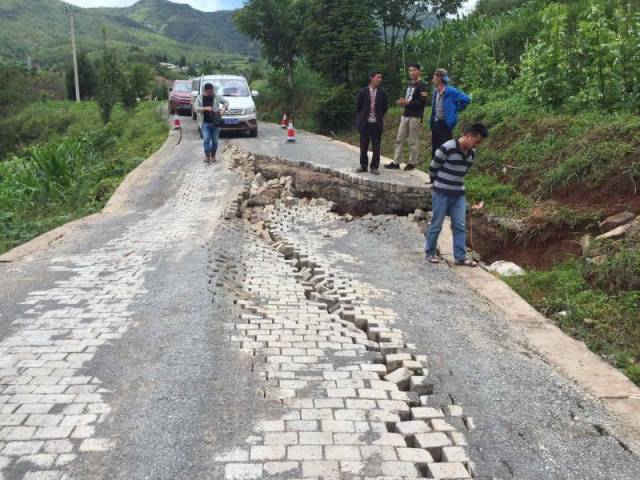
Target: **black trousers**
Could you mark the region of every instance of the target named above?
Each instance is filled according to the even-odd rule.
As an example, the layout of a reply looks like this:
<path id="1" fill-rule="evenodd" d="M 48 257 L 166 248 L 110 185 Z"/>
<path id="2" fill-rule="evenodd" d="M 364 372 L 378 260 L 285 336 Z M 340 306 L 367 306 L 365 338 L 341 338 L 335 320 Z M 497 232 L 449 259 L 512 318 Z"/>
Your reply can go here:
<path id="1" fill-rule="evenodd" d="M 439 121 L 431 120 L 432 140 L 432 155 L 434 155 L 437 149 L 443 144 L 453 138 L 452 131 L 444 120 Z"/>
<path id="2" fill-rule="evenodd" d="M 377 123 L 367 123 L 366 127 L 360 134 L 360 163 L 362 168 L 366 170 L 369 166 L 368 153 L 369 144 L 371 143 L 373 153 L 370 167 L 372 170 L 379 168 L 381 152 L 381 133 L 378 127 Z"/>

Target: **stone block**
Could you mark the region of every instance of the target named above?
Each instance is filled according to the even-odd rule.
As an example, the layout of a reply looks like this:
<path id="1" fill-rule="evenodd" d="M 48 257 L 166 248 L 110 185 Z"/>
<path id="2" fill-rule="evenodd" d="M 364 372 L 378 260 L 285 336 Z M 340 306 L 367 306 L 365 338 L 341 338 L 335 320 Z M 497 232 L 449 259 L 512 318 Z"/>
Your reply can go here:
<path id="1" fill-rule="evenodd" d="M 398 448 L 397 451 L 398 456 L 401 461 L 412 462 L 421 465 L 434 462 L 433 458 L 428 451 L 418 448 Z"/>
<path id="2" fill-rule="evenodd" d="M 462 463 L 432 463 L 427 466 L 427 471 L 430 478 L 445 480 L 462 480 L 471 478 L 470 474 Z"/>
<path id="3" fill-rule="evenodd" d="M 401 390 L 408 390 L 410 383 L 410 379 L 413 375 L 413 372 L 411 370 L 404 368 L 400 368 L 388 374 L 383 378 L 387 381 L 397 384 Z"/>
<path id="4" fill-rule="evenodd" d="M 455 462 L 464 463 L 469 462 L 469 458 L 466 450 L 464 447 L 456 446 L 452 446 L 448 447 L 444 447 L 442 450 L 442 461 L 444 462 L 457 463 Z"/>
<path id="5" fill-rule="evenodd" d="M 451 441 L 445 433 L 441 432 L 434 432 L 430 433 L 418 434 L 414 436 L 414 447 L 424 449 L 428 451 L 436 461 L 440 461 L 442 456 L 442 448 L 452 445 Z"/>

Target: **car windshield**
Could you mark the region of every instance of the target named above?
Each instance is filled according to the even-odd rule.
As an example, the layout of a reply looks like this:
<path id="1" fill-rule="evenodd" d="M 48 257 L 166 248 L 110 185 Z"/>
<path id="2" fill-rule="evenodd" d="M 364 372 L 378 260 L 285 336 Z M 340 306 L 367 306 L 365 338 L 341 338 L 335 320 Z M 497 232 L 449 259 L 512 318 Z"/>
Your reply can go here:
<path id="1" fill-rule="evenodd" d="M 185 83 L 176 83 L 174 86 L 173 90 L 177 92 L 189 92 L 191 91 L 191 87 L 189 84 Z"/>
<path id="2" fill-rule="evenodd" d="M 246 81 L 239 79 L 218 79 L 212 81 L 215 85 L 217 93 L 223 96 L 230 97 L 245 97 L 250 96 L 250 94 Z"/>

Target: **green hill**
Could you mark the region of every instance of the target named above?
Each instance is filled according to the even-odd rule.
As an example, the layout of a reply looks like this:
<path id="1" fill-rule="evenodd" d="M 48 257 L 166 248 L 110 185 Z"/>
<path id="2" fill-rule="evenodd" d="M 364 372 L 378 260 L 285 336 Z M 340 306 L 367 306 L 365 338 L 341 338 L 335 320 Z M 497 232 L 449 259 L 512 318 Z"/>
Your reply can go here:
<path id="1" fill-rule="evenodd" d="M 172 3 L 166 0 L 141 0 L 130 7 L 107 10 L 112 14 L 124 16 L 162 35 L 184 43 L 209 47 L 232 53 L 254 54 L 257 50 L 257 46 L 251 44 L 247 37 L 237 31 L 232 20 L 233 11 L 201 12 L 188 5 Z"/>
<path id="2" fill-rule="evenodd" d="M 71 6 L 59 0 L 1 0 L 0 5 L 0 59 L 24 63 L 27 56 L 31 56 L 34 62 L 44 65 L 49 65 L 67 62 L 69 57 L 69 22 L 66 11 L 74 11 L 78 48 L 92 52 L 101 45 L 101 30 L 106 27 L 109 40 L 117 47 L 148 55 L 165 55 L 174 62 L 184 54 L 189 62 L 200 62 L 204 59 L 215 60 L 238 60 L 239 55 L 251 52 L 249 41 L 235 31 L 229 34 L 230 39 L 227 43 L 217 42 L 211 37 L 208 43 L 195 44 L 178 33 L 187 30 L 187 12 L 193 14 L 191 22 L 196 22 L 195 14 L 210 19 L 211 30 L 222 36 L 234 26 L 227 20 L 230 13 L 206 14 L 187 7 L 181 14 L 176 17 L 172 12 L 174 7 L 185 7 L 161 0 L 144 1 L 126 9 L 83 9 Z M 167 20 L 160 26 L 162 18 Z M 145 24 L 139 22 L 146 18 Z"/>

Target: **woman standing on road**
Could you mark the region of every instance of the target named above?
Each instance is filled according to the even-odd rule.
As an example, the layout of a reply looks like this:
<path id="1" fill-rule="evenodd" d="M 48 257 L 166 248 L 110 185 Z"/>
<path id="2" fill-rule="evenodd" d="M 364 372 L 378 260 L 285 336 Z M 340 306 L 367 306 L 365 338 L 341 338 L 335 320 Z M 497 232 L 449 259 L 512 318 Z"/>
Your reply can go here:
<path id="1" fill-rule="evenodd" d="M 196 111 L 199 115 L 200 127 L 204 143 L 205 163 L 208 164 L 215 161 L 222 118 L 221 117 L 229 107 L 228 101 L 222 97 L 215 95 L 213 83 L 205 83 L 203 93 L 196 98 Z"/>

